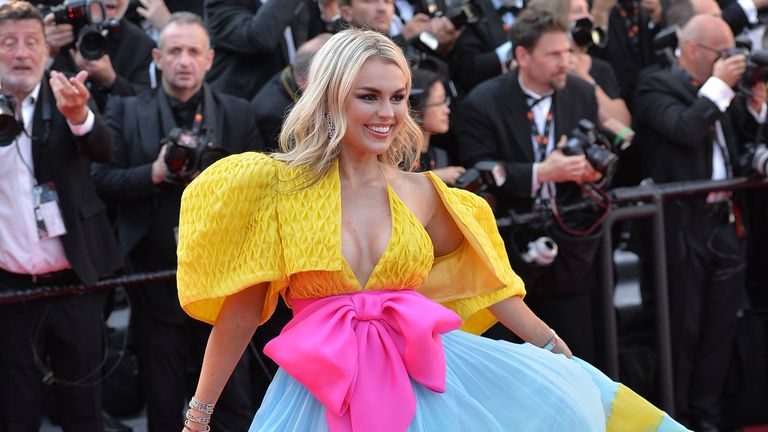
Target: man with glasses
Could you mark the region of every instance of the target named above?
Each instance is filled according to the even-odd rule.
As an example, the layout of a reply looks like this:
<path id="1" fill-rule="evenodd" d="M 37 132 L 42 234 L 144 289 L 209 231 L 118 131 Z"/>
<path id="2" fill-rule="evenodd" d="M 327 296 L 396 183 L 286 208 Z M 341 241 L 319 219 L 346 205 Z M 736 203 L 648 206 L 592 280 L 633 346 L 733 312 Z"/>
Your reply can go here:
<path id="1" fill-rule="evenodd" d="M 650 177 L 657 183 L 693 180 L 722 180 L 738 174 L 736 149 L 740 140 L 748 137 L 765 118 L 765 84 L 753 84 L 751 97 L 745 98 L 735 93 L 746 67 L 745 55 L 733 53 L 734 37 L 728 25 L 718 16 L 696 15 L 684 26 L 679 39 L 679 66 L 649 75 L 639 86 L 634 113 L 637 152 L 643 178 Z M 678 416 L 693 429 L 699 431 L 716 431 L 721 407 L 720 401 L 729 359 L 732 354 L 738 313 L 744 298 L 744 260 L 731 195 L 726 192 L 713 192 L 668 202 L 664 208 L 673 351 L 675 399 Z"/>

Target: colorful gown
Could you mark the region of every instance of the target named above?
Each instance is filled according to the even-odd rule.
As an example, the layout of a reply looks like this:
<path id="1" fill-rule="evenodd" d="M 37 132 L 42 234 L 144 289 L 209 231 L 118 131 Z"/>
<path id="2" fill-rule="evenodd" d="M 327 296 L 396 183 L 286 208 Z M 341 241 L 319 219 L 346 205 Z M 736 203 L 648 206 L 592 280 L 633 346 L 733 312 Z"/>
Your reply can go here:
<path id="1" fill-rule="evenodd" d="M 511 269 L 490 208 L 481 198 L 465 191 L 449 188 L 431 173 L 426 173 L 466 239 L 459 248 L 448 255 L 435 258 L 431 241 L 422 225 L 391 187 L 387 186 L 392 222 L 391 239 L 367 282 L 361 284 L 344 258 L 341 246 L 341 195 L 337 163 L 321 181 L 305 188 L 298 171 L 258 153 L 230 156 L 207 169 L 184 192 L 179 230 L 178 281 L 180 304 L 193 317 L 214 324 L 224 298 L 254 284 L 268 282 L 261 323 L 273 314 L 279 294 L 294 308 L 295 318 L 265 350 L 280 366 L 251 427 L 251 431 L 523 431 L 673 431 L 686 429 L 623 385 L 614 382 L 587 363 L 532 346 L 476 337 L 496 321 L 486 307 L 511 296 L 526 294 L 521 280 Z"/>

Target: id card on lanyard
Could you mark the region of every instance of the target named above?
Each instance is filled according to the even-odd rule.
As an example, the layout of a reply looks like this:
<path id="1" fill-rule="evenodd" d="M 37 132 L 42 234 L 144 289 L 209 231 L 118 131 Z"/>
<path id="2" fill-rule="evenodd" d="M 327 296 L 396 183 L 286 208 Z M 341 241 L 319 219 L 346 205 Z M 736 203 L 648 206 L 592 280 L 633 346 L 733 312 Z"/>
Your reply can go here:
<path id="1" fill-rule="evenodd" d="M 39 240 L 43 240 L 51 238 L 58 237 L 67 233 L 62 214 L 58 194 L 53 183 L 49 182 L 42 184 L 37 184 L 33 186 L 33 196 L 34 212 Z"/>

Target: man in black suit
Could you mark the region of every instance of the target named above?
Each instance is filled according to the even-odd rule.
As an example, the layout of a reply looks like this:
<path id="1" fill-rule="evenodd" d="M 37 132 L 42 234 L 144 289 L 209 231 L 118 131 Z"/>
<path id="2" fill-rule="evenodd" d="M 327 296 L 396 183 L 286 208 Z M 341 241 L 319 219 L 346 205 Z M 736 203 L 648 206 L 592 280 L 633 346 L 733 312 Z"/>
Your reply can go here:
<path id="1" fill-rule="evenodd" d="M 150 87 L 150 65 L 152 61 L 151 52 L 155 43 L 135 24 L 124 18 L 130 0 L 105 0 L 105 18 L 118 20 L 120 28 L 110 32 L 106 46 L 106 54 L 95 60 L 85 59 L 74 45 L 75 35 L 70 24 L 54 24 L 53 13 L 45 17 L 46 27 L 46 35 L 54 55 L 53 69 L 76 73 L 82 69 L 89 73 L 88 87 L 98 108 L 103 111 L 109 96 L 132 96 Z"/>
<path id="2" fill-rule="evenodd" d="M 279 148 L 279 137 L 282 127 L 283 121 L 287 115 L 292 104 L 297 100 L 307 83 L 307 76 L 311 59 L 314 55 L 330 37 L 329 33 L 324 33 L 308 41 L 298 48 L 294 62 L 275 75 L 256 95 L 251 102 L 255 112 L 255 120 L 267 147 L 274 149 Z"/>
<path id="3" fill-rule="evenodd" d="M 94 181 L 100 194 L 118 206 L 118 236 L 123 253 L 127 256 L 133 271 L 142 272 L 175 268 L 178 219 L 181 197 L 185 184 L 218 155 L 261 149 L 262 143 L 253 120 L 253 112 L 247 101 L 214 92 L 202 81 L 213 60 L 207 32 L 200 18 L 186 11 L 173 14 L 163 31 L 153 55 L 162 74 L 162 86 L 133 97 L 111 99 L 104 114 L 116 142 L 114 163 L 94 165 Z M 199 369 L 210 327 L 186 316 L 180 307 L 174 282 L 149 284 L 129 291 L 132 301 L 131 329 L 139 360 L 140 372 L 148 397 L 147 414 L 150 431 L 179 431 L 183 420 L 180 415 L 187 392 L 187 369 Z M 218 416 L 213 427 L 220 431 L 247 430 L 255 408 L 251 406 L 247 367 L 244 357 L 227 386 L 217 407 Z M 212 139 L 213 149 L 197 147 L 198 158 L 179 154 L 180 148 L 160 142 L 178 128 Z M 165 157 L 169 154 L 176 154 L 171 160 Z"/>
<path id="4" fill-rule="evenodd" d="M 451 71 L 452 77 L 462 92 L 468 92 L 479 83 L 506 72 L 512 59 L 512 47 L 507 35 L 517 16 L 524 6 L 524 0 L 477 0 L 473 2 L 480 11 L 480 18 L 477 22 L 466 25 L 462 33 L 456 42 L 450 60 Z"/>
<path id="5" fill-rule="evenodd" d="M 296 48 L 312 37 L 325 31 L 325 20 L 335 19 L 329 12 L 320 13 L 320 6 L 324 10 L 337 6 L 326 0 L 323 4 L 302 0 L 205 0 L 206 19 L 217 54 L 207 80 L 215 90 L 251 100 L 261 87 L 276 73 L 292 62 Z"/>
<path id="6" fill-rule="evenodd" d="M 735 221 L 731 195 L 722 191 L 668 202 L 664 208 L 672 335 L 675 399 L 678 417 L 695 430 L 705 431 L 716 430 L 721 408 L 720 403 L 729 360 L 733 349 L 738 314 L 744 298 L 744 259 Z M 649 76 L 639 85 L 635 108 L 637 157 L 641 164 L 641 176 L 653 178 L 657 183 L 692 180 L 721 179 L 732 177 L 736 170 L 738 133 L 756 129 L 756 119 L 765 119 L 765 86 L 757 84 L 747 106 L 741 97 L 735 97 L 734 89 L 746 68 L 745 55 L 731 55 L 725 50 L 734 46 L 734 38 L 728 26 L 721 18 L 708 15 L 695 15 L 681 31 L 679 66 Z M 747 115 L 736 118 L 737 111 Z"/>
<path id="7" fill-rule="evenodd" d="M 581 118 L 597 122 L 597 104 L 593 87 L 581 79 L 567 75 L 570 47 L 566 28 L 550 12 L 528 10 L 520 15 L 510 31 L 518 67 L 510 72 L 482 83 L 469 93 L 459 109 L 457 135 L 460 163 L 468 168 L 480 161 L 500 161 L 506 170 L 506 182 L 494 191 L 497 203 L 496 212 L 503 217 L 509 209 L 523 214 L 532 211 L 536 202 L 555 196 L 561 205 L 582 197 L 577 183 L 595 181 L 599 176 L 583 156 L 566 156 L 555 146 L 562 136 L 570 133 Z M 585 260 L 580 274 L 557 274 L 558 262 L 566 254 L 568 247 L 560 244 L 561 252 L 553 264 L 542 272 L 526 274 L 512 238 L 507 237 L 507 246 L 513 266 L 524 279 L 528 293 L 526 301 L 536 313 L 552 325 L 569 344 L 574 353 L 584 358 L 592 358 L 594 349 L 589 290 L 592 285 L 592 257 L 587 250 L 580 251 Z"/>
<path id="8" fill-rule="evenodd" d="M 122 260 L 102 202 L 90 182 L 89 167 L 91 161 L 109 162 L 113 154 L 111 136 L 103 120 L 86 105 L 90 95 L 83 83 L 88 75 L 85 71 L 70 79 L 57 72 L 51 72 L 50 81 L 44 74 L 44 64 L 48 56 L 42 15 L 27 2 L 10 2 L 0 6 L 0 73 L 3 91 L 16 97 L 23 125 L 16 138 L 0 147 L 0 247 L 0 289 L 6 293 L 51 285 L 78 284 L 92 285 L 101 277 L 113 273 L 122 266 Z M 51 384 L 57 400 L 60 421 L 65 431 L 102 431 L 100 376 L 104 349 L 103 294 L 90 293 L 0 304 L 0 432 L 31 432 L 39 430 L 43 401 L 43 383 Z"/>

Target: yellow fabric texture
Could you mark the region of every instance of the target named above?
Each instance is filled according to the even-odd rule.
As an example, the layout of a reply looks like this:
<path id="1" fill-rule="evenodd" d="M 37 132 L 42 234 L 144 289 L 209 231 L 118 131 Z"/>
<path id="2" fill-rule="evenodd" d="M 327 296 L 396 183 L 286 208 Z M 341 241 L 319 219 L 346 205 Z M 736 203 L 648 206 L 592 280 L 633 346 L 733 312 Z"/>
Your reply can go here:
<path id="1" fill-rule="evenodd" d="M 225 297 L 256 284 L 267 281 L 269 287 L 260 322 L 266 321 L 273 314 L 279 294 L 284 295 L 288 303 L 297 298 L 315 298 L 366 290 L 393 290 L 415 288 L 424 295 L 456 311 L 464 321 L 463 329 L 479 332 L 496 322 L 486 308 L 497 301 L 525 293 L 522 281 L 512 272 L 490 208 L 482 199 L 468 192 L 448 188 L 434 175 L 428 174 L 448 210 L 465 236 L 463 246 L 447 256 L 434 259 L 431 240 L 421 224 L 392 189 L 388 186 L 392 223 L 391 237 L 384 253 L 367 282 L 359 282 L 341 253 L 341 196 L 337 165 L 319 182 L 308 187 L 302 187 L 300 174 L 263 154 L 247 153 L 228 157 L 207 168 L 184 192 L 180 216 L 177 277 L 180 303 L 189 316 L 211 323 L 215 322 Z"/>
<path id="2" fill-rule="evenodd" d="M 612 406 L 612 410 L 611 415 L 606 425 L 606 432 L 644 431 L 651 432 L 656 431 L 661 423 L 664 416 L 664 412 L 654 406 L 646 400 L 630 389 L 622 384 L 619 384 Z"/>

